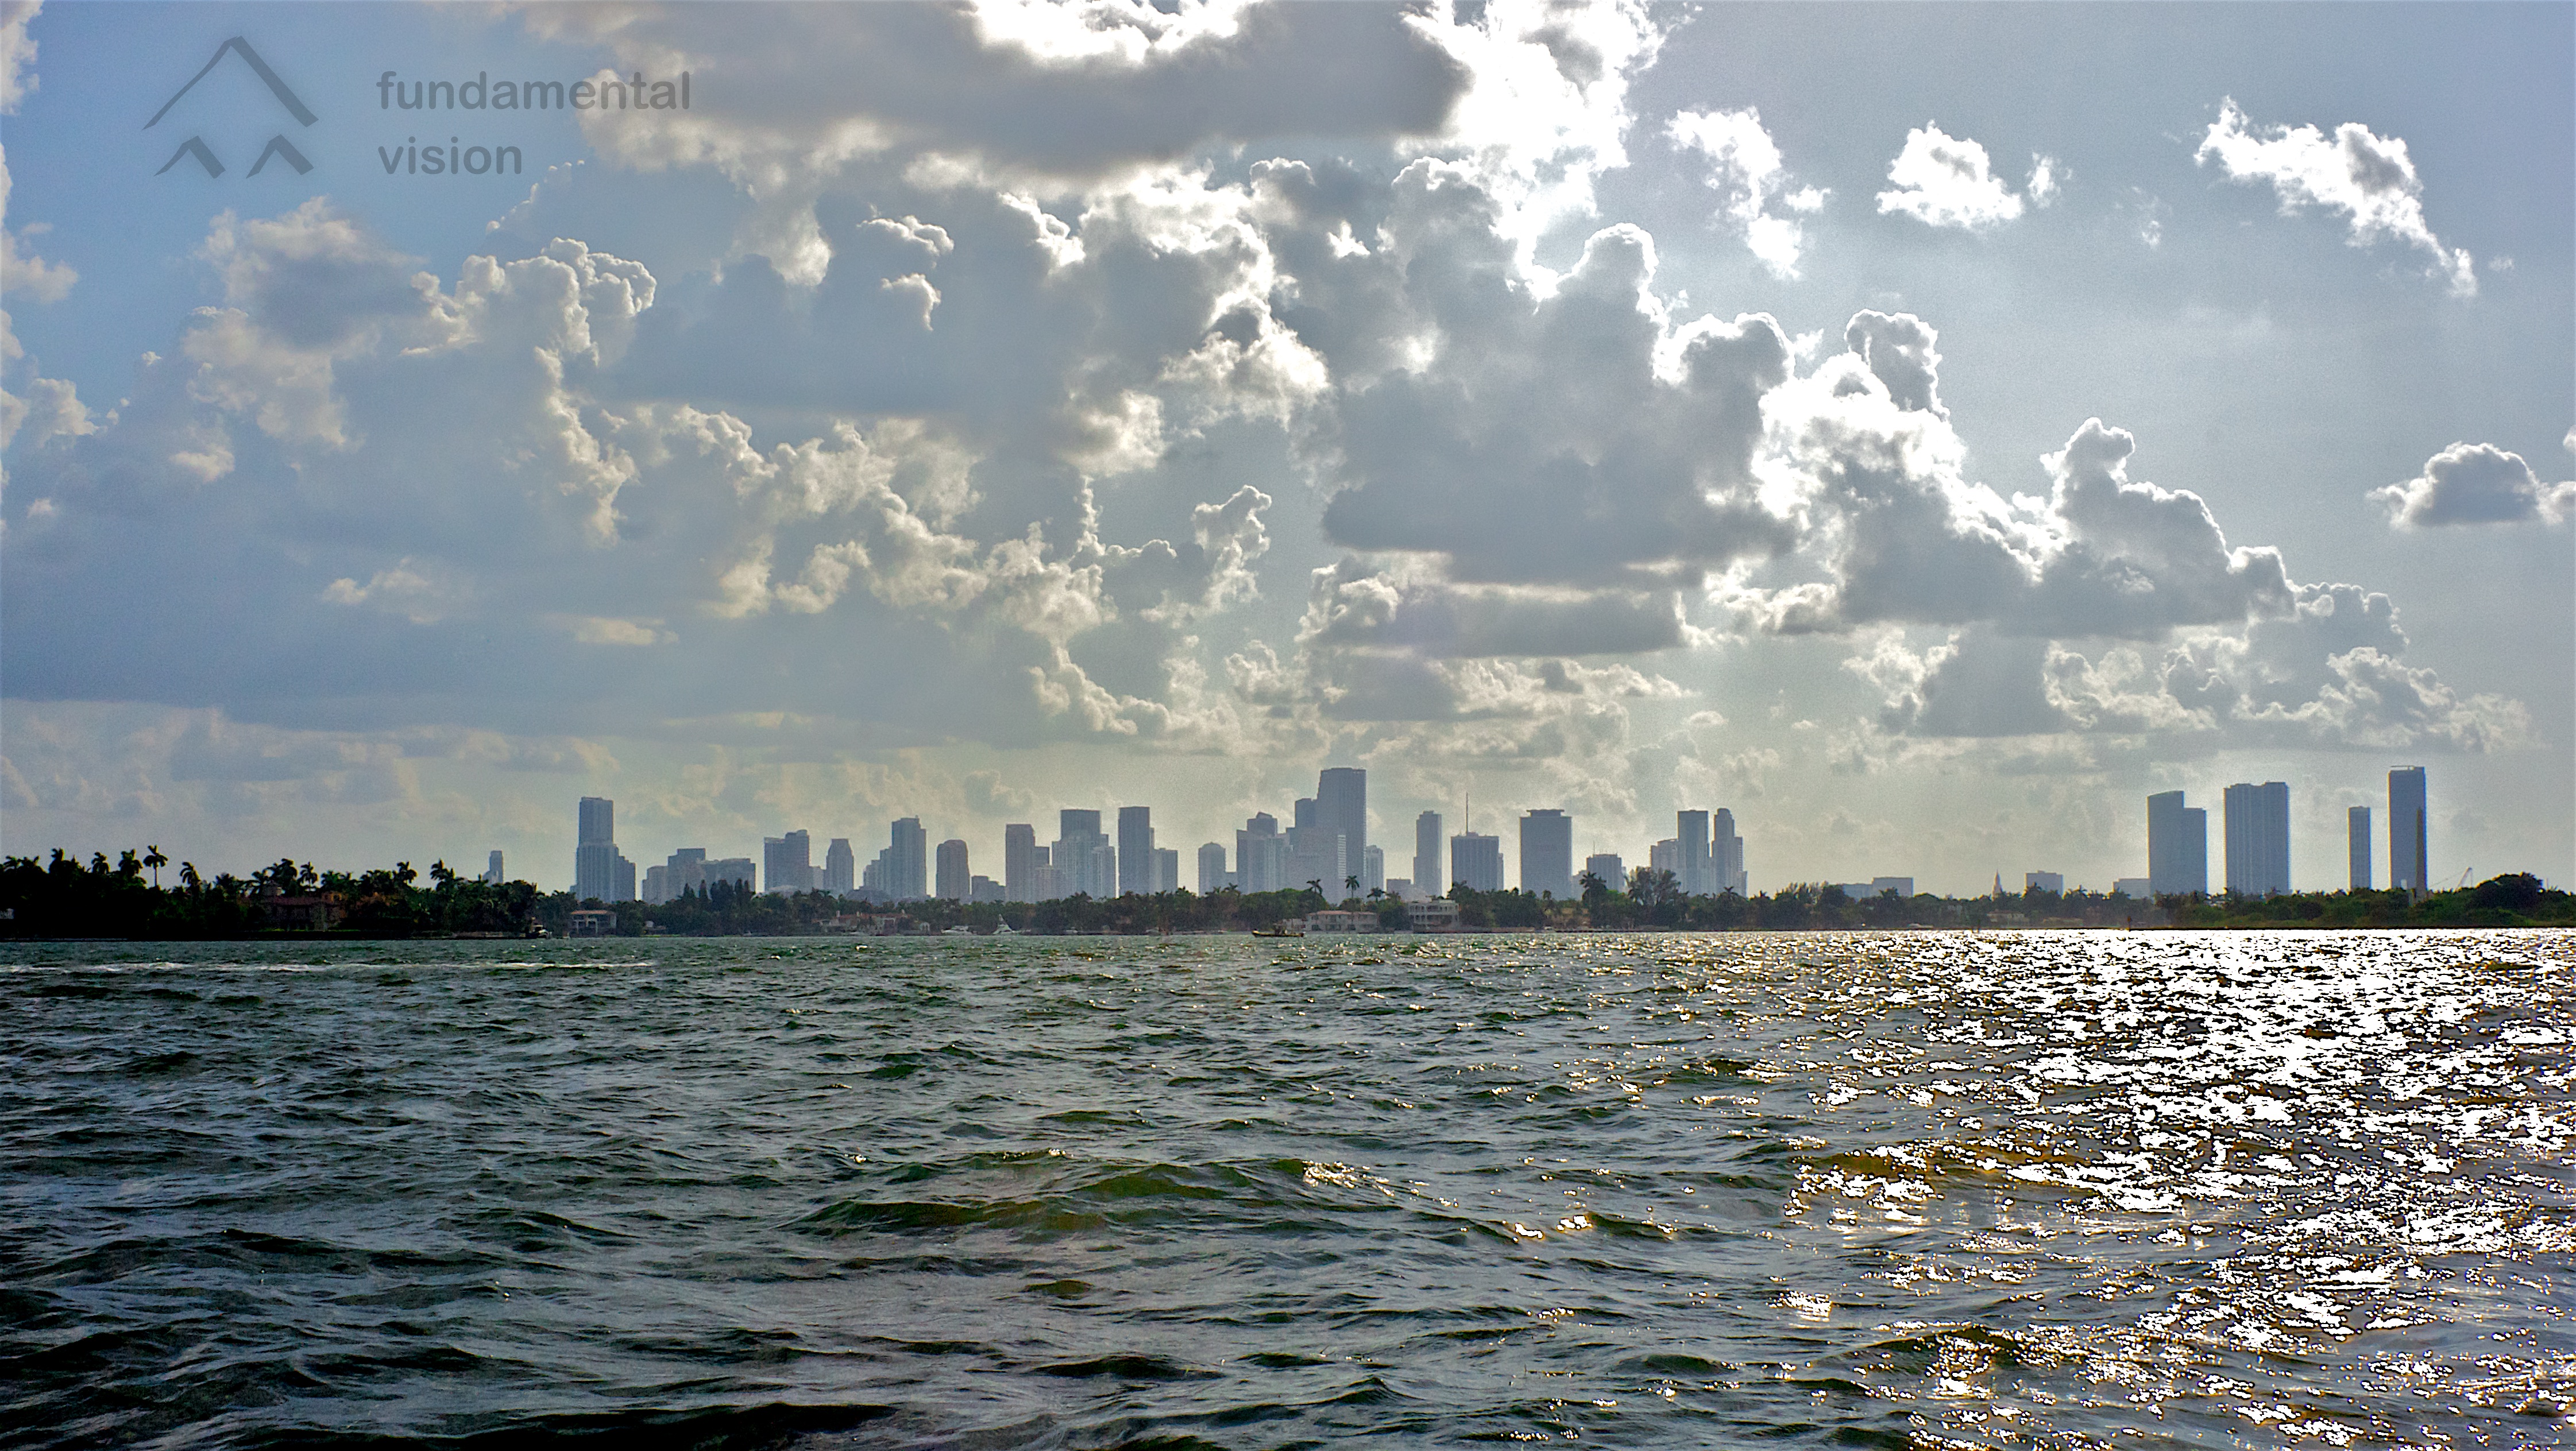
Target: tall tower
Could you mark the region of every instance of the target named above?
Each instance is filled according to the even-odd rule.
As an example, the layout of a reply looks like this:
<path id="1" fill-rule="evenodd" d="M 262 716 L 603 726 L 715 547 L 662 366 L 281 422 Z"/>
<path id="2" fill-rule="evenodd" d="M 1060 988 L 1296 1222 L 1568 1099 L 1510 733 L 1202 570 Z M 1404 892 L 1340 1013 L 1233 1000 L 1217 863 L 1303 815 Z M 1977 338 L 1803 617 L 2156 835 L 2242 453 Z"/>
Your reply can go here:
<path id="1" fill-rule="evenodd" d="M 2389 776 L 2390 887 L 2420 894 L 2431 891 L 2427 833 L 2427 800 L 2425 767 L 2414 766 L 2392 769 Z"/>
<path id="2" fill-rule="evenodd" d="M 1417 817 L 1413 873 L 1414 890 L 1424 896 L 1436 898 L 1446 893 L 1447 883 L 1441 862 L 1442 817 L 1439 812 L 1426 810 Z"/>
<path id="3" fill-rule="evenodd" d="M 2372 891 L 2371 807 L 2353 805 L 2348 811 L 2349 890 L 2355 892 Z"/>
<path id="4" fill-rule="evenodd" d="M 2205 809 L 2185 807 L 2185 793 L 2179 790 L 2151 795 L 2147 799 L 2150 891 L 2159 896 L 2178 894 L 2207 894 L 2207 834 Z"/>
<path id="5" fill-rule="evenodd" d="M 897 901 L 918 900 L 929 895 L 929 887 L 926 833 L 917 816 L 895 820 L 890 829 L 889 856 L 890 878 L 886 883 L 889 892 Z"/>
<path id="6" fill-rule="evenodd" d="M 575 901 L 618 901 L 618 863 L 620 859 L 614 840 L 612 799 L 584 796 L 579 800 L 574 892 Z"/>
<path id="7" fill-rule="evenodd" d="M 2229 893 L 2262 898 L 2289 892 L 2289 789 L 2285 782 L 2273 781 L 2259 785 L 2240 783 L 2226 787 L 2223 798 L 2226 844 L 2226 882 Z"/>
<path id="8" fill-rule="evenodd" d="M 1712 872 L 1716 879 L 1714 891 L 1720 894 L 1732 893 L 1740 897 L 1750 896 L 1743 838 L 1737 833 L 1735 820 L 1730 809 L 1721 808 L 1715 812 L 1712 846 Z"/>
<path id="9" fill-rule="evenodd" d="M 1005 899 L 1012 902 L 1036 902 L 1036 845 L 1033 825 L 1014 823 L 1005 825 L 1004 864 Z"/>
<path id="10" fill-rule="evenodd" d="M 1366 771 L 1358 768 L 1325 768 L 1320 774 L 1316 802 L 1316 823 L 1325 837 L 1322 845 L 1329 847 L 1332 837 L 1341 837 L 1338 874 L 1329 885 L 1327 897 L 1338 902 L 1345 891 L 1345 877 L 1363 874 L 1367 845 Z"/>
<path id="11" fill-rule="evenodd" d="M 968 845 L 964 840 L 951 838 L 939 844 L 936 855 L 935 896 L 952 901 L 964 901 L 968 895 L 971 882 Z"/>
<path id="12" fill-rule="evenodd" d="M 1677 840 L 1679 853 L 1676 875 L 1683 891 L 1691 895 L 1713 895 L 1723 889 L 1716 879 L 1712 856 L 1709 812 L 1686 810 L 1677 812 Z"/>
<path id="13" fill-rule="evenodd" d="M 1117 821 L 1118 893 L 1152 895 L 1156 889 L 1154 832 L 1150 818 L 1150 806 L 1119 807 Z"/>
<path id="14" fill-rule="evenodd" d="M 1451 838 L 1451 881 L 1475 891 L 1500 891 L 1503 885 L 1503 865 L 1497 836 L 1463 832 Z"/>
<path id="15" fill-rule="evenodd" d="M 1526 812 L 1520 821 L 1521 890 L 1535 895 L 1545 893 L 1561 901 L 1573 897 L 1572 819 L 1561 809 L 1537 809 Z"/>
<path id="16" fill-rule="evenodd" d="M 836 896 L 849 895 L 855 888 L 855 855 L 848 838 L 833 838 L 828 843 L 821 885 L 824 890 Z"/>

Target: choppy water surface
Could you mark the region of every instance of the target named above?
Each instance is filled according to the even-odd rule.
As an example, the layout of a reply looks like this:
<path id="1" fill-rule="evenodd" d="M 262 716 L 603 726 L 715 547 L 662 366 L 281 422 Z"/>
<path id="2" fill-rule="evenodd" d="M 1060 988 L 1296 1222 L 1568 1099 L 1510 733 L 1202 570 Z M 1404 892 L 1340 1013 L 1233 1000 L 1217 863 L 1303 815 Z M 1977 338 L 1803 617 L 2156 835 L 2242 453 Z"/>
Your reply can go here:
<path id="1" fill-rule="evenodd" d="M 211 1446 L 611 1436 L 700 1445 L 1235 1446 L 1572 1440 L 1605 1445 L 2555 1445 L 2576 1441 L 2576 1206 L 2570 1203 L 2575 941 L 2537 934 L 2066 934 L 1511 939 L 851 941 L 9 948 L 0 965 L 0 1437 L 19 1444 Z"/>

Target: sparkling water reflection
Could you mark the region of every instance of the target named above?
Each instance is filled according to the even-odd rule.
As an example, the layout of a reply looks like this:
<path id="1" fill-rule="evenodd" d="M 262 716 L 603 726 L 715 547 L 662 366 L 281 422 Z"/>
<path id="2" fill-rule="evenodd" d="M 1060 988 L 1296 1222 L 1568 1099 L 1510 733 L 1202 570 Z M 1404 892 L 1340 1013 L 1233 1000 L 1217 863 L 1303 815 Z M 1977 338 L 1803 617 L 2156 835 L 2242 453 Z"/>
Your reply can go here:
<path id="1" fill-rule="evenodd" d="M 711 1445 L 1282 1446 L 1365 1436 L 1418 1445 L 1569 1438 L 1597 1444 L 2558 1445 L 2576 1438 L 2576 1207 L 2570 1206 L 2571 938 L 2498 934 L 1951 934 L 1573 938 L 810 941 L 10 948 L 0 962 L 0 1431 L 23 1444 L 207 1446 L 640 1432 Z"/>

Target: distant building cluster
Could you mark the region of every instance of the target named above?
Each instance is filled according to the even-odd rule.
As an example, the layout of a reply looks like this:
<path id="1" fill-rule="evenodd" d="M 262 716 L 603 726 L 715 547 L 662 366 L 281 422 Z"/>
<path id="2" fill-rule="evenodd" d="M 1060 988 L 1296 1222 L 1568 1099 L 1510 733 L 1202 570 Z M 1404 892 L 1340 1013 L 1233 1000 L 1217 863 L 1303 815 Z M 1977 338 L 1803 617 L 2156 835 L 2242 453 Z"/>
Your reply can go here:
<path id="1" fill-rule="evenodd" d="M 1150 806 L 1117 807 L 1113 834 L 1100 809 L 1062 809 L 1055 838 L 1042 844 L 1030 822 L 1005 825 L 1001 880 L 972 872 L 968 843 L 956 837 L 932 845 L 918 816 L 892 821 L 886 845 L 861 869 L 849 838 L 830 838 L 818 867 L 805 829 L 763 839 L 761 859 L 711 857 L 704 847 L 683 848 L 641 874 L 616 846 L 612 800 L 585 796 L 579 800 L 574 877 L 577 898 L 657 904 L 728 883 L 735 891 L 821 892 L 882 903 L 938 898 L 964 902 L 1023 902 L 1172 892 L 1183 886 L 1180 850 L 1158 845 Z M 1368 841 L 1367 772 L 1338 766 L 1321 771 L 1314 794 L 1295 800 L 1286 820 L 1258 811 L 1226 843 L 1209 841 L 1195 850 L 1196 892 L 1318 889 L 1329 902 L 1356 896 L 1429 904 L 1457 885 L 1482 893 L 1504 890 L 1508 876 L 1502 837 L 1466 829 L 1445 835 L 1442 813 L 1426 809 L 1415 818 L 1409 877 L 1388 877 L 1384 849 Z M 1562 807 L 1525 810 L 1517 823 L 1518 889 L 1564 901 L 1582 895 L 1586 882 L 1699 896 L 1750 895 L 1744 841 L 1731 809 L 1678 811 L 1674 836 L 1652 843 L 1639 869 L 1613 851 L 1575 857 L 1575 819 Z M 2224 889 L 2239 896 L 2271 896 L 2291 892 L 2290 786 L 2272 782 L 2229 784 L 2222 794 Z M 2147 797 L 2147 876 L 2118 878 L 2111 890 L 2133 898 L 2209 894 L 2209 814 L 2176 789 Z M 2417 893 L 2431 891 L 2424 768 L 2391 769 L 2388 786 L 2388 885 Z M 2372 807 L 2352 806 L 2348 813 L 2349 888 L 2371 891 L 2376 880 Z M 1853 900 L 1915 895 L 1913 876 L 1886 875 L 1829 885 Z M 2036 869 L 2022 874 L 2024 892 L 2063 895 L 2064 874 Z M 502 853 L 493 851 L 484 880 L 502 881 Z"/>
<path id="2" fill-rule="evenodd" d="M 2290 787 L 2283 781 L 2229 784 L 2223 791 L 2224 889 L 2231 894 L 2264 897 L 2291 892 Z M 2184 791 L 2171 791 L 2147 797 L 2149 878 L 2121 880 L 2123 891 L 2142 884 L 2151 895 L 2206 895 L 2210 890 L 2207 809 L 2186 806 Z M 2425 768 L 2409 766 L 2391 769 L 2388 779 L 2390 888 L 2420 894 L 2431 890 L 2427 845 Z M 2348 891 L 2375 890 L 2371 807 L 2354 805 L 2347 811 Z"/>

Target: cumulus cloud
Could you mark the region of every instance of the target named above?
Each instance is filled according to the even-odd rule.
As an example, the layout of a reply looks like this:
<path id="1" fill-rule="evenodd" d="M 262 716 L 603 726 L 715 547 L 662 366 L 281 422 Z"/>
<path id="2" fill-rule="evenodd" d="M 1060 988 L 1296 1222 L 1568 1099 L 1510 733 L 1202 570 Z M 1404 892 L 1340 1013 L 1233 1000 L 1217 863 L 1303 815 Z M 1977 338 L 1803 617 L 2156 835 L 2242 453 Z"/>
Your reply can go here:
<path id="1" fill-rule="evenodd" d="M 1828 192 L 1811 186 L 1793 188 L 1779 149 L 1754 108 L 1739 110 L 1677 113 L 1668 123 L 1667 134 L 1678 147 L 1703 159 L 1706 185 L 1718 195 L 1718 219 L 1741 232 L 1753 255 L 1776 276 L 1795 279 L 1805 243 L 1804 226 L 1797 218 L 1820 211 Z"/>
<path id="2" fill-rule="evenodd" d="M 2522 456 L 2487 444 L 2456 442 L 2428 460 L 2419 476 L 2371 491 L 2370 498 L 2388 507 L 2393 525 L 2403 528 L 2561 521 L 2576 513 L 2576 480 L 2544 485 Z"/>
<path id="3" fill-rule="evenodd" d="M 1932 227 L 1979 231 L 2021 217 L 2025 201 L 1992 172 L 1988 151 L 1975 140 L 1948 136 L 1933 122 L 1910 132 L 1887 174 L 1892 187 L 1876 196 L 1879 213 L 1908 215 Z M 2040 157 L 2031 179 L 2034 199 L 2053 194 L 2056 186 L 2052 162 Z"/>
<path id="4" fill-rule="evenodd" d="M 2339 125 L 2330 138 L 2314 125 L 2257 127 L 2230 97 L 2194 152 L 2198 163 L 2216 162 L 2225 175 L 2240 182 L 2269 182 L 2286 216 L 2311 207 L 2342 215 L 2349 225 L 2351 245 L 2364 246 L 2385 238 L 2427 253 L 2456 296 L 2474 296 L 2478 285 L 2470 252 L 2447 247 L 2429 227 L 2422 205 L 2423 187 L 2403 138 L 2378 136 L 2360 122 Z"/>

